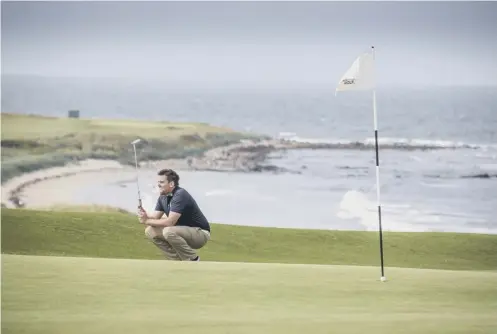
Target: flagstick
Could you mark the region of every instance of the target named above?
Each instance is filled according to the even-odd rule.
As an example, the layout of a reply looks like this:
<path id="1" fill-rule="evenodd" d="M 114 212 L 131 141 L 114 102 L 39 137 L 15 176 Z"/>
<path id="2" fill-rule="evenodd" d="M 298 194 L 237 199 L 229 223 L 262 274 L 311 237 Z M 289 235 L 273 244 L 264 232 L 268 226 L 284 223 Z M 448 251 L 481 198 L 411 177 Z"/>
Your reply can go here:
<path id="1" fill-rule="evenodd" d="M 384 270 L 383 247 L 382 227 L 381 214 L 380 193 L 379 170 L 379 160 L 378 137 L 377 113 L 376 102 L 376 89 L 373 89 L 373 103 L 374 125 L 375 142 L 376 158 L 376 177 L 377 199 L 378 212 L 379 226 L 380 250 L 381 264 L 381 281 L 385 281 L 386 279 L 384 275 Z M 375 60 L 375 55 L 374 46 L 372 46 L 373 60 Z"/>

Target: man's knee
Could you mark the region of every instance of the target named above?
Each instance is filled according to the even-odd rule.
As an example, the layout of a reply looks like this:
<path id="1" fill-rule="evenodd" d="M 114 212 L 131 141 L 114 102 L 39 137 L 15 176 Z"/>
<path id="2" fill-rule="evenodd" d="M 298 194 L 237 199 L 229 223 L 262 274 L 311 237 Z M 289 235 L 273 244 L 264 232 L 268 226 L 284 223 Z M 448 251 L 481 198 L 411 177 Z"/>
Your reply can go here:
<path id="1" fill-rule="evenodd" d="M 155 228 L 151 226 L 148 226 L 145 230 L 145 234 L 148 239 L 154 239 L 160 236 L 160 234 L 158 234 Z"/>
<path id="2" fill-rule="evenodd" d="M 166 241 L 169 241 L 177 237 L 177 235 L 174 229 L 175 228 L 169 227 L 165 227 L 163 230 L 162 234 Z"/>
<path id="3" fill-rule="evenodd" d="M 174 227 L 167 227 L 163 229 L 162 234 L 164 238 L 168 243 L 172 244 L 176 244 L 179 242 L 186 242 L 190 247 L 194 249 L 198 249 L 204 246 L 210 238 L 204 232 L 197 228 L 189 227 Z"/>

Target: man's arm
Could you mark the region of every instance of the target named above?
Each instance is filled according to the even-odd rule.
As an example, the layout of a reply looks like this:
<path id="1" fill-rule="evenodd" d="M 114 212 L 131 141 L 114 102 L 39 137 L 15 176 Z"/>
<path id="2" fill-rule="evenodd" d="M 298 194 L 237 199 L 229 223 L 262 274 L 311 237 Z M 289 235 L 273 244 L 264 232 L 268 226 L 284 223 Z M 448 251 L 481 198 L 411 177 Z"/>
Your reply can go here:
<path id="1" fill-rule="evenodd" d="M 163 217 L 164 213 L 163 211 L 153 211 L 152 213 L 148 215 L 149 218 L 154 219 L 159 219 Z"/>
<path id="2" fill-rule="evenodd" d="M 169 216 L 164 218 L 149 218 L 143 223 L 146 225 L 157 227 L 163 227 L 174 226 L 177 222 L 181 215 L 182 214 L 172 211 L 170 211 Z"/>
<path id="3" fill-rule="evenodd" d="M 172 226 L 176 225 L 177 222 L 181 216 L 183 214 L 188 203 L 188 198 L 185 193 L 180 190 L 173 198 L 170 205 L 170 211 L 168 217 L 160 219 L 147 219 L 144 224 L 152 226 L 158 226 L 163 227 Z"/>

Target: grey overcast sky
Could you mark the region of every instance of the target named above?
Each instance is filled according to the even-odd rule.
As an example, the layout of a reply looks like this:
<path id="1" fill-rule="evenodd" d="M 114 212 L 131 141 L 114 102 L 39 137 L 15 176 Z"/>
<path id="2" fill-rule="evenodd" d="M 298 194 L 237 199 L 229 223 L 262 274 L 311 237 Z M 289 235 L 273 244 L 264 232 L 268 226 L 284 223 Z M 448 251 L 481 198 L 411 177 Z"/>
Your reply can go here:
<path id="1" fill-rule="evenodd" d="M 51 76 L 121 77 L 145 78 L 150 80 L 191 81 L 226 84 L 239 83 L 281 84 L 290 83 L 335 83 L 359 53 L 374 44 L 377 51 L 378 82 L 386 84 L 497 84 L 497 2 L 217 2 L 1 2 L 1 21 L 2 72 L 8 74 L 33 74 Z"/>

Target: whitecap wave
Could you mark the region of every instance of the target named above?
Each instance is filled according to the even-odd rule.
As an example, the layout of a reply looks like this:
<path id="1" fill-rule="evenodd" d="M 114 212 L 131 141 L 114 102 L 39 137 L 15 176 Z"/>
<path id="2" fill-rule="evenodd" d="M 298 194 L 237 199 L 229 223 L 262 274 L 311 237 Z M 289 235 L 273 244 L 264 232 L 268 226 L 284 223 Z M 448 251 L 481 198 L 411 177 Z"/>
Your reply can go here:
<path id="1" fill-rule="evenodd" d="M 443 225 L 439 225 L 442 221 L 442 217 L 438 214 L 424 212 L 415 208 L 409 204 L 393 204 L 391 205 L 382 203 L 382 231 L 412 232 L 421 232 L 434 231 L 438 229 L 443 229 Z M 336 217 L 343 219 L 357 219 L 366 231 L 379 231 L 379 223 L 377 207 L 377 203 L 371 200 L 362 192 L 352 190 L 345 193 L 339 205 L 340 209 Z"/>
<path id="2" fill-rule="evenodd" d="M 457 141 L 429 139 L 419 139 L 380 137 L 378 143 L 380 149 L 415 150 L 459 149 L 468 149 L 488 151 L 489 150 L 497 150 L 497 144 L 482 144 L 468 143 Z M 312 148 L 347 149 L 373 149 L 375 146 L 375 138 L 366 138 L 363 140 L 339 139 L 309 138 L 300 137 L 292 133 L 280 133 L 280 140 L 297 143 Z"/>

